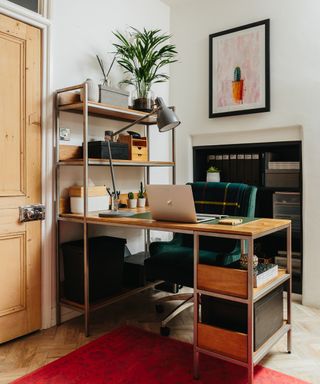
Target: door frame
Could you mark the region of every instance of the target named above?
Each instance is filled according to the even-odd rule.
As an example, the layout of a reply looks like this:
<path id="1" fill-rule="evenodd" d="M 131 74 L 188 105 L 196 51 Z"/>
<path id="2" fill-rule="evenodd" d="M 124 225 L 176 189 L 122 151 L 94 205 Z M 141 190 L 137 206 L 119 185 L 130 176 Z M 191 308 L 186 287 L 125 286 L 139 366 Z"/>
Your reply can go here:
<path id="1" fill-rule="evenodd" d="M 48 328 L 55 325 L 55 296 L 55 280 L 54 240 L 54 225 L 53 172 L 53 128 L 54 124 L 53 99 L 53 91 L 51 81 L 51 24 L 50 20 L 51 10 L 51 0 L 40 0 L 40 5 L 41 15 L 6 0 L 0 0 L 0 13 L 41 29 L 42 35 L 42 55 L 41 59 L 42 73 L 41 121 L 42 133 L 42 164 L 41 169 L 42 193 L 42 201 L 46 208 L 46 220 L 42 221 L 41 250 L 41 301 L 42 329 Z"/>

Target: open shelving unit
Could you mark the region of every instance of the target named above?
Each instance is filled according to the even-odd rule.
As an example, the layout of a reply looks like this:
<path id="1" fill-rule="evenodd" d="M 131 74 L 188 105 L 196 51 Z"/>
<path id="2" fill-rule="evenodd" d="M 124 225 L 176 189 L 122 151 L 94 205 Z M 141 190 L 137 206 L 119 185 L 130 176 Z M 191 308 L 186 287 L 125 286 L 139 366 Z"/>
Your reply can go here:
<path id="1" fill-rule="evenodd" d="M 156 284 L 156 283 L 149 284 L 143 287 L 132 289 L 125 289 L 114 296 L 108 297 L 104 300 L 94 303 L 89 302 L 88 236 L 88 224 L 96 224 L 88 219 L 88 183 L 89 167 L 95 166 L 104 167 L 110 167 L 109 159 L 94 159 L 88 158 L 88 132 L 90 127 L 89 118 L 91 116 L 130 123 L 134 122 L 145 115 L 146 113 L 126 108 L 88 101 L 88 94 L 87 83 L 77 85 L 56 90 L 55 106 L 56 117 L 55 132 L 55 178 L 56 236 L 56 254 L 57 282 L 56 288 L 57 294 L 57 324 L 61 323 L 61 304 L 75 310 L 84 312 L 85 321 L 85 334 L 89 336 L 89 316 L 90 312 L 97 309 L 128 297 Z M 84 303 L 82 304 L 68 300 L 61 295 L 60 266 L 60 222 L 79 223 L 83 225 L 83 233 L 84 247 L 83 251 L 84 263 Z M 83 171 L 84 203 L 84 214 L 79 216 L 60 215 L 60 173 L 61 167 L 76 166 L 82 167 Z M 60 160 L 60 117 L 61 112 L 66 112 L 82 115 L 83 146 L 82 158 L 78 159 Z M 148 153 L 148 161 L 143 161 L 121 160 L 113 159 L 113 163 L 114 167 L 141 167 L 145 169 L 145 183 L 150 183 L 150 168 L 155 167 L 167 167 L 172 169 L 172 182 L 175 183 L 175 133 L 172 129 L 172 161 L 150 161 L 150 150 Z M 69 104 L 60 105 L 60 96 L 68 92 L 74 92 L 79 90 L 82 94 L 82 101 Z M 149 141 L 149 126 L 156 124 L 156 120 L 154 116 L 143 119 L 138 123 L 144 127 L 145 135 Z M 149 230 L 145 230 L 146 246 L 146 250 L 150 239 Z"/>

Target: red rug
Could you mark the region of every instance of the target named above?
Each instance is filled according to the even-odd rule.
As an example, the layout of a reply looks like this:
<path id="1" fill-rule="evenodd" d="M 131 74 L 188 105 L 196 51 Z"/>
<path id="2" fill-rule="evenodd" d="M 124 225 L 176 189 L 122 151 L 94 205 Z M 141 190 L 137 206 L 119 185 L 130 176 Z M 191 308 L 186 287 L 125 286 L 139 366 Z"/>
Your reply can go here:
<path id="1" fill-rule="evenodd" d="M 247 384 L 246 369 L 223 361 L 206 356 L 200 356 L 200 380 L 194 380 L 192 376 L 192 361 L 193 357 L 192 346 L 169 338 L 165 338 L 136 328 L 128 327 L 122 327 L 105 335 L 69 354 L 15 381 L 15 384 L 124 384 Z M 301 384 L 305 382 L 272 370 L 259 366 L 255 370 L 255 384 Z"/>

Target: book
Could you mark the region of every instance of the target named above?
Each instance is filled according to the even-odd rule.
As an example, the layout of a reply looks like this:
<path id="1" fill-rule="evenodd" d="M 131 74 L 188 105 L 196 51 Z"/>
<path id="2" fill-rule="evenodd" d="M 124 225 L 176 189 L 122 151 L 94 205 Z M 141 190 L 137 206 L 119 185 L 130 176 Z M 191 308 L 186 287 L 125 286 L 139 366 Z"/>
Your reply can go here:
<path id="1" fill-rule="evenodd" d="M 257 266 L 254 269 L 253 284 L 254 288 L 257 288 L 267 283 L 272 280 L 278 276 L 278 265 L 274 264 L 269 264 L 261 263 L 259 262 Z M 228 265 L 229 268 L 232 268 L 245 270 L 247 269 L 242 266 L 241 265 L 239 260 Z"/>
<path id="2" fill-rule="evenodd" d="M 237 164 L 237 155 L 235 154 L 230 154 L 229 158 L 230 170 L 230 174 L 229 181 L 232 182 L 236 182 L 238 181 Z"/>
<path id="3" fill-rule="evenodd" d="M 260 185 L 260 157 L 259 153 L 253 153 L 252 156 L 252 184 L 256 186 Z"/>
<path id="4" fill-rule="evenodd" d="M 243 183 L 245 179 L 245 156 L 242 152 L 242 154 L 237 154 L 237 164 L 238 180 L 236 181 Z"/>
<path id="5" fill-rule="evenodd" d="M 222 180 L 226 181 L 230 181 L 230 173 L 229 154 L 223 154 L 222 157 L 222 165 L 221 169 L 222 173 Z"/>
<path id="6" fill-rule="evenodd" d="M 278 276 L 278 265 L 274 264 L 263 264 L 259 263 L 254 269 L 254 279 L 253 284 L 254 282 L 254 287 L 257 288 L 265 284 Z"/>
<path id="7" fill-rule="evenodd" d="M 252 179 L 253 179 L 252 170 L 252 154 L 245 154 L 244 159 L 245 159 L 244 166 L 245 171 L 244 174 L 244 178 L 243 182 L 249 184 L 253 184 Z"/>
<path id="8" fill-rule="evenodd" d="M 244 221 L 240 218 L 223 218 L 218 221 L 219 224 L 232 225 L 238 225 L 242 223 Z"/>

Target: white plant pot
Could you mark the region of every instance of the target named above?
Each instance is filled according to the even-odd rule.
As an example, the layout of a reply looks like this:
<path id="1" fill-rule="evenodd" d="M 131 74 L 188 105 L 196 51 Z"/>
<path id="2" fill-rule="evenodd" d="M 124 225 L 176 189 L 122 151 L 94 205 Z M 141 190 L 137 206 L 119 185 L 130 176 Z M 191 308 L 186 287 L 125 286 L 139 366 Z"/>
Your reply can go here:
<path id="1" fill-rule="evenodd" d="M 207 180 L 205 181 L 210 182 L 220 182 L 220 172 L 207 172 Z"/>
<path id="2" fill-rule="evenodd" d="M 142 208 L 145 207 L 146 203 L 146 198 L 138 198 L 138 207 Z"/>
<path id="3" fill-rule="evenodd" d="M 136 208 L 137 206 L 137 199 L 128 199 L 128 207 L 132 209 L 132 208 Z"/>

